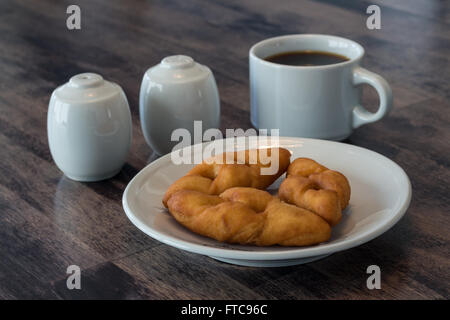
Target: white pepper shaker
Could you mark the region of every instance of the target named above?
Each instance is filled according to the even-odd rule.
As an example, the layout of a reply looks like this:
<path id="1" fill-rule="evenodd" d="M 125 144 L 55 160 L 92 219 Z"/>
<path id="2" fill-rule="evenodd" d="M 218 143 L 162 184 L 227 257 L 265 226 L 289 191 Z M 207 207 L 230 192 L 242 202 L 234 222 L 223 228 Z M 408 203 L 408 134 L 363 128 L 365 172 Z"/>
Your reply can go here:
<path id="1" fill-rule="evenodd" d="M 219 95 L 215 79 L 211 70 L 207 67 L 196 62 L 190 57 L 183 55 L 177 55 L 164 58 L 161 63 L 147 70 L 143 77 L 140 92 L 140 119 L 144 137 L 151 148 L 158 154 L 165 154 L 171 152 L 174 146 L 180 142 L 171 140 L 172 132 L 177 129 L 183 128 L 188 130 L 194 143 L 194 121 L 202 121 L 202 131 L 212 128 L 220 128 L 220 104 Z"/>
<path id="2" fill-rule="evenodd" d="M 50 100 L 47 120 L 48 138 L 51 154 L 58 167 L 69 178 L 79 181 L 97 181 L 109 178 L 117 174 L 125 163 L 131 143 L 132 135 L 132 128 L 131 115 L 127 99 L 119 85 L 105 80 L 100 75 L 93 73 L 83 73 L 72 77 L 69 82 L 55 89 Z"/>

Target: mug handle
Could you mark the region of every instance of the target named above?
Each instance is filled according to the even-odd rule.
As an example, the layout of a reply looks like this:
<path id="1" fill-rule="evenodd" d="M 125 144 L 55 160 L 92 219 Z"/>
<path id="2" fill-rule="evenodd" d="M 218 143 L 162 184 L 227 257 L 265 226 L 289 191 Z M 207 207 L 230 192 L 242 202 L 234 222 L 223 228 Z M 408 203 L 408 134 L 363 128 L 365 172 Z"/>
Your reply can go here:
<path id="1" fill-rule="evenodd" d="M 356 67 L 353 71 L 353 85 L 357 86 L 361 84 L 369 84 L 376 90 L 379 96 L 380 102 L 378 110 L 374 113 L 368 111 L 360 105 L 354 107 L 353 112 L 353 123 L 352 121 L 353 128 L 357 128 L 365 124 L 374 122 L 379 120 L 387 114 L 392 108 L 393 100 L 392 91 L 386 80 L 379 75 L 360 67 Z"/>

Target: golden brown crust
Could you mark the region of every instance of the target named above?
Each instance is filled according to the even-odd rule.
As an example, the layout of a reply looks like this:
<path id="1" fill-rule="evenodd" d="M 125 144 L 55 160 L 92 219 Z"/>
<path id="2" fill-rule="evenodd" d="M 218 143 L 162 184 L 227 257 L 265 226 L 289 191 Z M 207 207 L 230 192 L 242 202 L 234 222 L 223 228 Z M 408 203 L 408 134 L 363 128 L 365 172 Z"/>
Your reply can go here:
<path id="1" fill-rule="evenodd" d="M 271 165 L 258 157 L 256 164 L 250 164 L 248 151 L 238 154 L 224 154 L 214 158 L 212 162 L 205 162 L 195 167 L 185 176 L 176 181 L 166 192 L 163 202 L 175 219 L 193 232 L 224 242 L 265 246 L 275 245 L 290 246 L 303 246 L 315 244 L 329 240 L 331 233 L 331 226 L 339 222 L 341 215 L 341 208 L 347 203 L 350 196 L 350 189 L 346 178 L 340 173 L 332 171 L 312 160 L 304 158 L 298 159 L 289 165 L 290 152 L 285 149 L 279 149 L 279 170 L 271 175 L 261 175 L 260 168 Z M 283 174 L 288 169 L 288 178 L 284 180 L 279 189 L 279 198 L 259 189 L 265 189 Z M 220 162 L 227 156 L 236 161 L 237 156 L 243 156 L 244 164 L 224 164 Z"/>
<path id="2" fill-rule="evenodd" d="M 305 158 L 298 158 L 291 163 L 287 171 L 287 177 L 280 186 L 279 191 L 279 195 L 281 199 L 287 202 L 312 211 L 322 217 L 332 226 L 336 225 L 340 220 L 342 216 L 342 210 L 346 208 L 349 202 L 351 189 L 348 181 L 344 175 L 336 171 L 330 170 L 311 159 Z"/>
<path id="3" fill-rule="evenodd" d="M 250 187 L 258 189 L 265 189 L 269 186 L 279 177 L 285 172 L 290 162 L 290 153 L 287 149 L 281 148 L 270 148 L 261 153 L 259 149 L 248 150 L 221 154 L 211 159 L 207 159 L 202 163 L 196 166 L 185 176 L 181 178 L 171 185 L 166 192 L 163 199 L 163 203 L 167 208 L 167 202 L 172 194 L 180 190 L 193 190 L 212 195 L 218 195 L 229 188 L 236 187 Z M 277 152 L 278 170 L 272 174 L 261 174 L 261 168 L 270 168 L 270 160 L 273 152 Z M 235 163 L 230 164 L 225 162 L 227 157 Z M 236 163 L 240 158 L 242 163 Z"/>
<path id="4" fill-rule="evenodd" d="M 329 240 L 331 233 L 331 228 L 322 218 L 307 210 L 282 202 L 277 198 L 264 191 L 251 188 L 244 188 L 236 187 L 226 191 L 219 196 L 209 195 L 196 191 L 186 190 L 180 191 L 172 195 L 168 202 L 169 209 L 175 219 L 189 229 L 197 233 L 223 242 L 245 244 L 251 244 L 261 246 L 279 245 L 286 246 L 302 246 L 314 244 Z"/>

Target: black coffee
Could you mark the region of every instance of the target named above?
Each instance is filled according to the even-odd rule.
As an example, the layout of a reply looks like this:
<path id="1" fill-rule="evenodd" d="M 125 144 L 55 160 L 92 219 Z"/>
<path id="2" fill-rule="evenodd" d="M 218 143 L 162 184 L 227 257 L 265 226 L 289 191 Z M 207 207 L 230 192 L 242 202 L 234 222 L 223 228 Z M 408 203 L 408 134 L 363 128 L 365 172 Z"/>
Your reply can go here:
<path id="1" fill-rule="evenodd" d="M 286 52 L 273 55 L 265 58 L 264 60 L 275 63 L 284 65 L 299 66 L 317 66 L 334 64 L 344 62 L 350 60 L 346 57 L 338 54 L 326 52 L 316 51 L 294 51 L 290 52 Z"/>

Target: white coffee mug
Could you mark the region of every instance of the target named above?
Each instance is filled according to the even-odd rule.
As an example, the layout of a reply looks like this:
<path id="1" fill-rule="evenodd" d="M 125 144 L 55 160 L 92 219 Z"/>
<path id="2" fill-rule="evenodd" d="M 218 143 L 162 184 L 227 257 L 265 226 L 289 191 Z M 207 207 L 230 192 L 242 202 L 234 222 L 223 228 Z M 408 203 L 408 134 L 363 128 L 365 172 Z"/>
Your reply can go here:
<path id="1" fill-rule="evenodd" d="M 380 76 L 361 67 L 360 63 L 364 55 L 364 48 L 354 41 L 330 35 L 302 34 L 282 36 L 268 39 L 255 44 L 249 51 L 251 104 L 251 122 L 257 129 L 279 129 L 280 135 L 336 140 L 342 140 L 348 137 L 354 129 L 362 125 L 379 120 L 387 114 L 392 107 L 392 91 L 387 82 Z M 284 65 L 266 61 L 265 58 L 278 54 L 297 51 L 315 51 L 332 53 L 347 57 L 347 61 L 334 64 L 314 66 L 302 66 Z M 367 111 L 361 104 L 361 97 L 362 89 L 360 85 L 365 83 L 373 86 L 379 95 L 380 102 L 378 110 L 374 113 Z"/>

